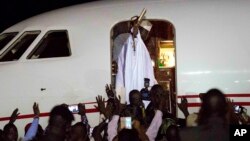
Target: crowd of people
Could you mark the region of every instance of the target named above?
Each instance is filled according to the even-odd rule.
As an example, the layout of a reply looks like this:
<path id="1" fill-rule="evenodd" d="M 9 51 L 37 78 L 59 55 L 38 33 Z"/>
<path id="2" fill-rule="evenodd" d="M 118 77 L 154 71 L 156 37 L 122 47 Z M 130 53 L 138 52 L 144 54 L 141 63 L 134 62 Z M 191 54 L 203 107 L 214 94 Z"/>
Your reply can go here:
<path id="1" fill-rule="evenodd" d="M 150 103 L 146 108 L 142 100 L 141 93 L 137 90 L 132 90 L 129 94 L 129 104 L 121 104 L 119 96 L 117 97 L 111 86 L 106 85 L 107 101 L 101 96 L 96 97 L 97 104 L 96 107 L 103 116 L 103 121 L 98 125 L 92 129 L 88 122 L 84 104 L 78 104 L 79 116 L 81 116 L 81 120 L 73 125 L 74 117 L 66 104 L 57 105 L 51 110 L 47 127 L 44 130 L 39 124 L 39 119 L 40 111 L 37 103 L 33 104 L 34 117 L 32 123 L 26 125 L 25 130 L 25 136 L 20 140 L 27 141 L 88 141 L 92 140 L 99 141 L 202 141 L 229 141 L 229 126 L 237 124 L 250 124 L 250 118 L 243 106 L 241 111 L 236 114 L 234 102 L 228 99 L 227 99 L 221 91 L 217 89 L 210 89 L 207 93 L 200 95 L 201 105 L 199 112 L 190 114 L 188 110 L 188 102 L 185 97 L 181 98 L 181 103 L 176 104 L 186 117 L 182 119 L 177 117 L 169 112 L 170 107 L 167 101 L 168 93 L 159 85 L 154 85 L 149 92 L 150 96 Z M 12 114 L 9 121 L 0 132 L 0 141 L 18 141 L 18 130 L 14 123 L 19 114 L 17 109 L 15 109 Z"/>

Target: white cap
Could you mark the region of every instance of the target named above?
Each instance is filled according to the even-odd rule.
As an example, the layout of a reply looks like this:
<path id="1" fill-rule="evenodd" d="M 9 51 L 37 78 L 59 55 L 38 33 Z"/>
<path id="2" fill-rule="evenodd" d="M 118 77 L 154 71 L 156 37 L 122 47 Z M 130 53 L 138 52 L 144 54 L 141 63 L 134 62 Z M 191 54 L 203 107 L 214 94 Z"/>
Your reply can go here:
<path id="1" fill-rule="evenodd" d="M 152 26 L 152 24 L 147 20 L 143 20 L 140 25 L 141 27 L 145 29 L 149 32 L 151 30 Z"/>

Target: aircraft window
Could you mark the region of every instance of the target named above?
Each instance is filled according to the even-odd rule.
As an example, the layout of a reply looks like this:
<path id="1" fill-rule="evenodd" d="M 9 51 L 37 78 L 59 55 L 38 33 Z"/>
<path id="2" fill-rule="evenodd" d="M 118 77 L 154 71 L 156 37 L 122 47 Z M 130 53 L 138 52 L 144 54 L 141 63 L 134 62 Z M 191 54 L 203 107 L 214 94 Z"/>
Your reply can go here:
<path id="1" fill-rule="evenodd" d="M 18 60 L 27 49 L 32 43 L 36 38 L 39 35 L 40 31 L 29 31 L 25 32 L 10 46 L 6 52 L 5 51 L 3 56 L 0 60 L 2 62 L 7 61 L 11 61 Z"/>
<path id="2" fill-rule="evenodd" d="M 6 44 L 7 45 L 18 33 L 19 32 L 13 32 L 9 33 L 5 33 L 1 35 L 0 36 L 0 50 L 2 50 Z"/>
<path id="3" fill-rule="evenodd" d="M 30 59 L 49 58 L 59 57 L 63 57 L 70 56 L 71 54 L 69 41 L 67 31 L 63 30 L 61 31 L 49 31 L 43 38 L 36 47 L 27 58 Z"/>

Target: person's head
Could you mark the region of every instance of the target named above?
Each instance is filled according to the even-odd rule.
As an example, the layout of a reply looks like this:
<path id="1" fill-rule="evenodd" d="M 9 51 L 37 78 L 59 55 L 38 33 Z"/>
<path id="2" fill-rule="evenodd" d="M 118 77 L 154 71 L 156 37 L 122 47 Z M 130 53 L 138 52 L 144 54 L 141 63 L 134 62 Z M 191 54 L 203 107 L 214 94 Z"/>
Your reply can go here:
<path id="1" fill-rule="evenodd" d="M 132 90 L 131 92 L 130 90 L 129 96 L 129 100 L 131 105 L 135 106 L 139 106 L 142 102 L 142 100 L 140 92 L 137 90 Z"/>
<path id="2" fill-rule="evenodd" d="M 201 125 L 206 123 L 207 119 L 211 118 L 212 117 L 218 117 L 226 120 L 226 115 L 228 110 L 226 109 L 228 108 L 226 99 L 224 95 L 220 90 L 216 89 L 212 89 L 207 92 L 207 93 L 202 96 L 202 102 L 198 117 L 198 124 Z"/>
<path id="3" fill-rule="evenodd" d="M 12 123 L 9 123 L 5 125 L 3 130 L 4 134 L 4 137 L 6 141 L 17 141 L 18 137 L 18 131 L 16 126 Z"/>
<path id="4" fill-rule="evenodd" d="M 77 122 L 79 123 L 74 124 L 71 129 L 71 139 L 69 140 L 74 141 L 89 141 L 87 130 L 87 127 L 81 122 Z"/>
<path id="5" fill-rule="evenodd" d="M 154 106 L 158 104 L 159 104 L 160 101 L 165 92 L 164 91 L 163 87 L 161 85 L 157 84 L 153 86 L 150 91 L 150 97 L 151 101 Z"/>
<path id="6" fill-rule="evenodd" d="M 63 105 L 60 105 L 56 106 L 51 110 L 49 119 L 48 130 L 48 134 L 53 134 L 60 137 L 64 137 L 68 134 L 65 133 L 69 133 L 71 126 L 72 121 L 74 120 L 74 116 L 73 115 L 69 110 L 67 106 Z"/>
<path id="7" fill-rule="evenodd" d="M 122 129 L 118 134 L 118 141 L 140 141 L 138 134 L 138 132 L 134 129 Z"/>

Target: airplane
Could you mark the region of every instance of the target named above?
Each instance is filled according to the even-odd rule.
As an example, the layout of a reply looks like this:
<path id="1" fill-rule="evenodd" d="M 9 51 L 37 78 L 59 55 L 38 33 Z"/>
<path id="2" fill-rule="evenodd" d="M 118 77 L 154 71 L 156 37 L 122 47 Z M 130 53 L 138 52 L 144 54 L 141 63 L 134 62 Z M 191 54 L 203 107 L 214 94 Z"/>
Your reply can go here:
<path id="1" fill-rule="evenodd" d="M 63 103 L 70 104 L 85 103 L 88 118 L 91 126 L 99 124 L 99 112 L 93 107 L 96 105 L 95 98 L 98 94 L 106 97 L 105 90 L 105 84 L 115 84 L 115 74 L 112 70 L 112 64 L 115 54 L 115 40 L 119 35 L 128 33 L 132 17 L 138 15 L 144 7 L 147 11 L 142 20 L 152 23 L 151 31 L 146 34 L 145 43 L 150 53 L 155 72 L 155 76 L 159 84 L 163 85 L 172 95 L 172 99 L 176 97 L 176 102 L 180 102 L 180 98 L 184 97 L 188 99 L 190 113 L 198 112 L 200 104 L 199 94 L 204 93 L 212 88 L 217 88 L 223 91 L 227 97 L 233 99 L 236 105 L 241 105 L 250 110 L 250 67 L 249 63 L 250 57 L 250 44 L 249 40 L 250 34 L 250 11 L 249 7 L 250 1 L 246 0 L 212 0 L 208 1 L 192 0 L 126 0 L 122 1 L 99 1 L 67 7 L 41 14 L 23 21 L 3 31 L 0 36 L 0 79 L 1 98 L 0 127 L 4 126 L 9 121 L 9 116 L 14 109 L 18 107 L 21 114 L 15 123 L 19 130 L 19 135 L 23 135 L 25 125 L 32 121 L 33 114 L 32 109 L 33 102 L 39 103 L 41 114 L 40 123 L 44 129 L 47 124 L 49 112 L 54 105 Z M 173 108 L 171 110 L 176 113 L 179 117 L 183 117 L 180 111 Z M 76 122 L 81 120 L 76 114 Z"/>

